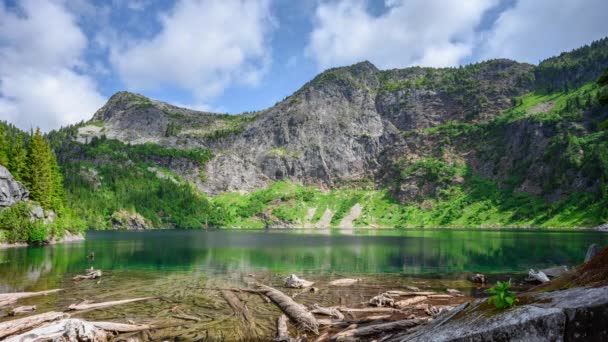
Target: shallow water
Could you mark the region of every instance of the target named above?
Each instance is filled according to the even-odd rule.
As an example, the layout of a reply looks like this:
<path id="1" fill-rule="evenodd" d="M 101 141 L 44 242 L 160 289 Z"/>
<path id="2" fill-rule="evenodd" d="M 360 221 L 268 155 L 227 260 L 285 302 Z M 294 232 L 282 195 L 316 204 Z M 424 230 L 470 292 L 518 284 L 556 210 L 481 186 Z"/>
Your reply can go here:
<path id="1" fill-rule="evenodd" d="M 279 310 L 256 294 L 238 293 L 239 297 L 249 309 L 256 324 L 238 319 L 219 291 L 210 290 L 217 287 L 246 287 L 248 283 L 257 282 L 274 286 L 291 295 L 301 291 L 282 288 L 282 278 L 293 272 L 315 282 L 320 292 L 298 294 L 298 302 L 308 305 L 318 303 L 324 306 L 338 305 L 352 307 L 360 306 L 372 297 L 389 289 L 399 290 L 412 285 L 424 290 L 443 291 L 447 288 L 460 289 L 467 297 L 483 295 L 483 289 L 467 281 L 467 275 L 473 272 L 483 272 L 491 280 L 514 278 L 517 290 L 520 281 L 529 268 L 540 268 L 558 265 L 574 265 L 582 262 L 587 248 L 591 243 L 608 244 L 608 234 L 586 231 L 463 230 L 341 230 L 203 231 L 164 231 L 141 232 L 89 232 L 87 241 L 43 247 L 16 248 L 0 250 L 0 292 L 28 291 L 61 288 L 66 290 L 52 295 L 21 300 L 18 305 L 38 305 L 38 313 L 52 310 L 63 311 L 70 305 L 84 300 L 103 301 L 152 296 L 155 300 L 77 314 L 85 319 L 158 324 L 169 327 L 153 331 L 150 339 L 194 340 L 201 339 L 255 339 L 266 340 L 273 336 Z M 101 279 L 75 282 L 70 279 L 90 267 L 103 270 Z M 356 285 L 344 288 L 328 286 L 328 281 L 343 277 L 361 278 Z M 199 323 L 176 318 L 176 309 L 179 314 L 193 315 L 200 318 Z M 86 258 L 91 251 L 95 253 L 95 259 Z M 436 302 L 432 305 L 454 304 Z"/>

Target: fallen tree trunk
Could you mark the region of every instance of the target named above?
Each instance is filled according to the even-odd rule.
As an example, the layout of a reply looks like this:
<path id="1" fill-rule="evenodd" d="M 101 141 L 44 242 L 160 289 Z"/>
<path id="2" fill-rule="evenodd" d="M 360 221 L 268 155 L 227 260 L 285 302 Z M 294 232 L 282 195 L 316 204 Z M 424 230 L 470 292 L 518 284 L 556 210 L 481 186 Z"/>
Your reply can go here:
<path id="1" fill-rule="evenodd" d="M 349 286 L 354 284 L 360 281 L 360 279 L 344 278 L 343 279 L 339 279 L 329 282 L 328 285 L 333 286 Z"/>
<path id="2" fill-rule="evenodd" d="M 347 341 L 368 336 L 387 332 L 397 330 L 406 330 L 413 327 L 417 326 L 426 322 L 426 320 L 422 319 L 408 319 L 387 323 L 377 324 L 364 327 L 346 330 L 339 333 L 331 337 L 331 340 L 336 341 Z"/>
<path id="3" fill-rule="evenodd" d="M 428 296 L 437 294 L 436 292 L 428 291 L 406 291 L 393 290 L 385 292 L 386 295 L 393 296 Z"/>
<path id="4" fill-rule="evenodd" d="M 91 324 L 100 329 L 107 331 L 122 333 L 136 332 L 153 329 L 155 326 L 145 324 L 137 325 L 133 324 L 129 324 L 109 322 L 90 322 Z"/>
<path id="5" fill-rule="evenodd" d="M 399 308 L 403 308 L 417 304 L 426 300 L 427 300 L 427 296 L 416 296 L 403 300 L 395 302 L 395 306 Z"/>
<path id="6" fill-rule="evenodd" d="M 66 317 L 66 314 L 59 312 L 46 312 L 46 313 L 25 317 L 18 319 L 4 322 L 0 323 L 0 340 L 8 336 L 37 327 L 43 323 L 55 321 L 60 319 Z"/>
<path id="7" fill-rule="evenodd" d="M 221 290 L 220 292 L 223 297 L 232 309 L 237 317 L 244 321 L 251 322 L 253 321 L 248 309 L 246 305 L 231 291 Z"/>
<path id="8" fill-rule="evenodd" d="M 142 298 L 138 298 L 122 300 L 113 301 L 97 303 L 92 303 L 88 301 L 85 301 L 78 304 L 73 304 L 68 307 L 70 311 L 71 310 L 77 311 L 84 310 L 90 310 L 104 308 L 119 305 L 135 302 L 153 299 L 156 297 L 144 297 Z"/>
<path id="9" fill-rule="evenodd" d="M 341 311 L 342 312 L 363 313 L 370 312 L 388 312 L 392 313 L 395 312 L 399 312 L 400 310 L 392 308 L 384 307 L 363 308 L 351 308 L 341 307 L 337 309 Z"/>
<path id="10" fill-rule="evenodd" d="M 21 306 L 11 309 L 11 311 L 9 313 L 10 316 L 13 316 L 24 313 L 29 313 L 35 311 L 36 311 L 37 307 L 34 305 L 32 306 Z"/>
<path id="11" fill-rule="evenodd" d="M 328 308 L 322 307 L 315 303 L 312 307 L 311 313 L 315 314 L 319 314 L 337 318 L 337 319 L 342 320 L 344 319 L 344 316 L 338 309 L 334 308 Z"/>
<path id="12" fill-rule="evenodd" d="M 303 331 L 308 331 L 318 335 L 318 323 L 313 314 L 308 311 L 306 307 L 296 302 L 290 297 L 280 291 L 265 285 L 258 285 L 265 295 L 269 298 L 295 323 L 297 328 Z"/>
<path id="13" fill-rule="evenodd" d="M 90 279 L 94 279 L 98 278 L 102 276 L 102 274 L 101 270 L 96 270 L 91 267 L 88 271 L 87 269 L 87 274 L 85 275 L 78 275 L 72 278 L 72 280 L 77 281 L 85 280 Z"/>
<path id="14" fill-rule="evenodd" d="M 0 294 L 0 307 L 1 307 L 13 304 L 18 300 L 24 298 L 45 295 L 62 291 L 62 289 L 53 289 L 51 290 L 42 291 L 36 292 L 28 292 L 12 293 L 8 293 Z"/>

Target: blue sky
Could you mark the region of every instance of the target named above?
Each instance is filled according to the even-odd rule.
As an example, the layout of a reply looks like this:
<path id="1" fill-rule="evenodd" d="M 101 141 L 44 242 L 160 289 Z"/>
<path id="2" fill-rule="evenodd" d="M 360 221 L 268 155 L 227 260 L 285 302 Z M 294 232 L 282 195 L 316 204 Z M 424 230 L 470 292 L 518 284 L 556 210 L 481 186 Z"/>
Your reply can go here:
<path id="1" fill-rule="evenodd" d="M 462 65 L 490 58 L 507 58 L 533 63 L 608 35 L 608 25 L 603 15 L 608 12 L 608 2 L 604 0 L 472 0 L 462 1 L 432 0 L 183 0 L 174 1 L 134 0 L 0 0 L 0 119 L 12 122 L 22 128 L 38 127 L 48 130 L 89 118 L 117 90 L 130 90 L 157 99 L 196 109 L 233 113 L 266 108 L 289 95 L 324 69 L 369 60 L 381 69 L 406 67 L 416 65 L 441 67 Z"/>

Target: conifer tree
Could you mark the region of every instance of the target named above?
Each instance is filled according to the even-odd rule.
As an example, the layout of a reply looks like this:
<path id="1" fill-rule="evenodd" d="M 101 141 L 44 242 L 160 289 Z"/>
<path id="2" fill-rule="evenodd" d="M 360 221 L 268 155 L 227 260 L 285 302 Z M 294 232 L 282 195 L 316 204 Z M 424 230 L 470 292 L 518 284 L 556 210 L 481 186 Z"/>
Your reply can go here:
<path id="1" fill-rule="evenodd" d="M 15 138 L 12 143 L 10 154 L 9 163 L 9 169 L 14 177 L 19 181 L 24 181 L 25 176 L 27 171 L 27 158 L 26 151 L 23 144 L 24 139 L 23 135 L 20 131 Z"/>
<path id="2" fill-rule="evenodd" d="M 39 202 L 43 208 L 51 208 L 52 204 L 53 183 L 51 165 L 50 158 L 51 160 L 50 150 L 46 141 L 38 128 L 31 137 L 29 145 L 27 158 L 28 162 L 28 169 L 26 181 L 32 199 Z"/>
<path id="3" fill-rule="evenodd" d="M 7 134 L 5 126 L 2 124 L 0 124 L 0 165 L 2 165 L 8 168 L 8 149 L 9 151 L 8 145 Z"/>

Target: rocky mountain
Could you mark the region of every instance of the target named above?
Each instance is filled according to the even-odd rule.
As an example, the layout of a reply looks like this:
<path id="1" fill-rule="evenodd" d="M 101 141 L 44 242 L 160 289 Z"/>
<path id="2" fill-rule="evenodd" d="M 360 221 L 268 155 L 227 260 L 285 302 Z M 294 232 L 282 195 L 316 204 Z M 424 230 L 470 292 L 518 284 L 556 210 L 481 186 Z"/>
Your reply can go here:
<path id="1" fill-rule="evenodd" d="M 27 200 L 29 197 L 29 192 L 25 186 L 21 183 L 15 180 L 11 173 L 7 170 L 4 166 L 0 165 L 0 208 L 9 207 L 19 202 Z"/>
<path id="2" fill-rule="evenodd" d="M 594 83 L 608 63 L 608 38 L 582 48 L 550 59 L 536 66 L 503 59 L 488 61 L 456 68 L 413 68 L 382 70 L 367 62 L 325 71 L 287 98 L 266 110 L 238 115 L 223 115 L 189 110 L 127 92 L 115 93 L 90 121 L 54 134 L 65 138 L 57 143 L 60 162 L 86 161 L 98 165 L 105 162 L 100 154 L 84 156 L 82 146 L 103 138 L 117 140 L 127 145 L 152 144 L 175 150 L 209 150 L 213 156 L 203 162 L 181 157 L 147 155 L 145 161 L 166 170 L 211 196 L 233 191 L 254 192 L 284 180 L 325 190 L 344 188 L 388 189 L 391 195 L 403 204 L 438 198 L 444 190 L 469 184 L 473 176 L 494 182 L 511 193 L 529 194 L 549 204 L 566 200 L 578 193 L 594 194 L 594 203 L 602 200 L 608 170 L 603 163 L 606 135 L 602 124 L 606 122 L 608 111 L 596 102 L 603 90 Z"/>

